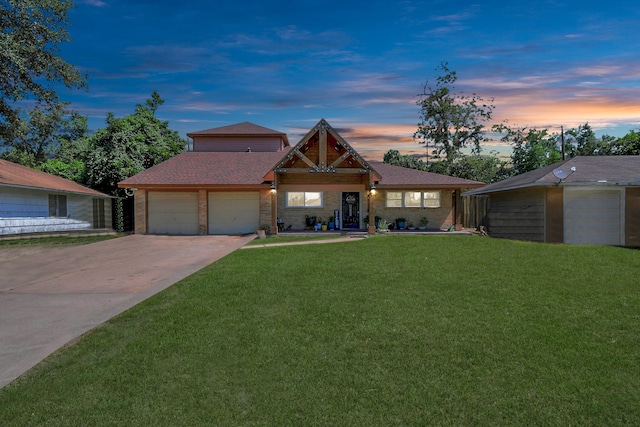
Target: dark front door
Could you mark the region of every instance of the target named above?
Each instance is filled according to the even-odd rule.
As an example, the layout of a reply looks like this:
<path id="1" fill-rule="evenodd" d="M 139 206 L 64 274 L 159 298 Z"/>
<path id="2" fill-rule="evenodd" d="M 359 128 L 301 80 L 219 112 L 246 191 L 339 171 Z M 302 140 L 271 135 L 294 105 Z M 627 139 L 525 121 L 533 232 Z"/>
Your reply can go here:
<path id="1" fill-rule="evenodd" d="M 360 194 L 357 192 L 344 192 L 342 195 L 342 229 L 360 229 Z"/>

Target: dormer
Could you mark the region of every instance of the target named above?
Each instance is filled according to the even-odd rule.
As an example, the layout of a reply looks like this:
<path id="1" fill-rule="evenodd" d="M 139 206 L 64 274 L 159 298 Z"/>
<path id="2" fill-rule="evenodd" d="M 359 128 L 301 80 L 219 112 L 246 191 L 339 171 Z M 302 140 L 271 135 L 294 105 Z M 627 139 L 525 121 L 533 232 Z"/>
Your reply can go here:
<path id="1" fill-rule="evenodd" d="M 277 152 L 282 150 L 290 145 L 286 134 L 248 122 L 247 122 L 189 133 L 186 135 L 193 139 L 193 151 L 200 152 L 244 152 L 248 151 L 257 152 Z"/>

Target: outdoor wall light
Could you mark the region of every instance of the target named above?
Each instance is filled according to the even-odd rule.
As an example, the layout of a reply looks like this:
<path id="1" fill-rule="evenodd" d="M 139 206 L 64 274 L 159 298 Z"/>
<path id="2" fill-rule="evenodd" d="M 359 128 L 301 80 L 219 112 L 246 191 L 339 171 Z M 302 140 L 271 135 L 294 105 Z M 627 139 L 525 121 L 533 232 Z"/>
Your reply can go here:
<path id="1" fill-rule="evenodd" d="M 272 181 L 270 187 L 271 194 L 275 194 L 276 192 L 276 187 L 275 182 Z"/>
<path id="2" fill-rule="evenodd" d="M 374 195 L 374 197 L 377 193 L 376 187 L 375 183 L 372 183 L 370 187 L 370 191 L 371 195 Z"/>

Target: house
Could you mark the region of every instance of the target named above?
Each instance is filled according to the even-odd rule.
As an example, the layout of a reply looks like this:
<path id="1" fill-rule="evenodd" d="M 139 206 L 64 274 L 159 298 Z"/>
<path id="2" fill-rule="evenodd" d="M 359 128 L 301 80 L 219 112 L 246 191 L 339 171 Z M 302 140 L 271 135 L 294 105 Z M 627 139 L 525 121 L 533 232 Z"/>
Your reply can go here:
<path id="1" fill-rule="evenodd" d="M 0 235 L 42 232 L 52 232 L 87 229 L 111 229 L 111 197 L 66 179 L 32 169 L 4 160 L 0 160 Z"/>
<path id="2" fill-rule="evenodd" d="M 375 229 L 375 222 L 366 219 L 379 217 L 390 222 L 401 217 L 418 226 L 422 217 L 428 219 L 430 228 L 437 229 L 461 224 L 461 190 L 485 185 L 479 182 L 366 161 L 323 119 L 306 134 L 297 145 L 291 147 L 286 134 L 250 123 L 242 123 L 187 134 L 193 139 L 193 151 L 185 152 L 119 183 L 120 187 L 135 190 L 135 233 L 186 234 L 230 234 L 251 233 L 261 228 L 268 228 L 273 235 L 280 229 L 303 230 L 308 217 L 322 218 L 326 223 L 333 219 L 335 229 L 348 230 Z"/>
<path id="3" fill-rule="evenodd" d="M 488 195 L 490 199 L 486 222 L 487 233 L 495 237 L 553 243 L 617 245 L 640 247 L 640 156 L 593 156 L 589 157 L 576 157 L 476 189 L 464 192 L 462 196 Z"/>

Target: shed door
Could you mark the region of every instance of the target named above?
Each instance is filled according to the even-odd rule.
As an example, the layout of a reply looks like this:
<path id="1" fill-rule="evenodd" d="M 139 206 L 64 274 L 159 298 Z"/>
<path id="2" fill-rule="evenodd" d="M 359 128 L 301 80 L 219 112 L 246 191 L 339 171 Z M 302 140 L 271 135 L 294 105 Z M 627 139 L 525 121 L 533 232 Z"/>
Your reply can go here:
<path id="1" fill-rule="evenodd" d="M 611 190 L 575 189 L 565 188 L 564 197 L 564 243 L 577 244 L 621 245 L 621 227 L 622 191 L 615 189 Z"/>
<path id="2" fill-rule="evenodd" d="M 198 193 L 194 192 L 156 192 L 152 191 L 148 193 L 148 233 L 153 234 L 194 235 L 198 235 Z"/>
<path id="3" fill-rule="evenodd" d="M 208 201 L 209 207 L 208 212 L 209 234 L 236 234 L 253 233 L 259 228 L 260 208 L 260 203 L 259 192 L 210 192 L 208 195 Z"/>

